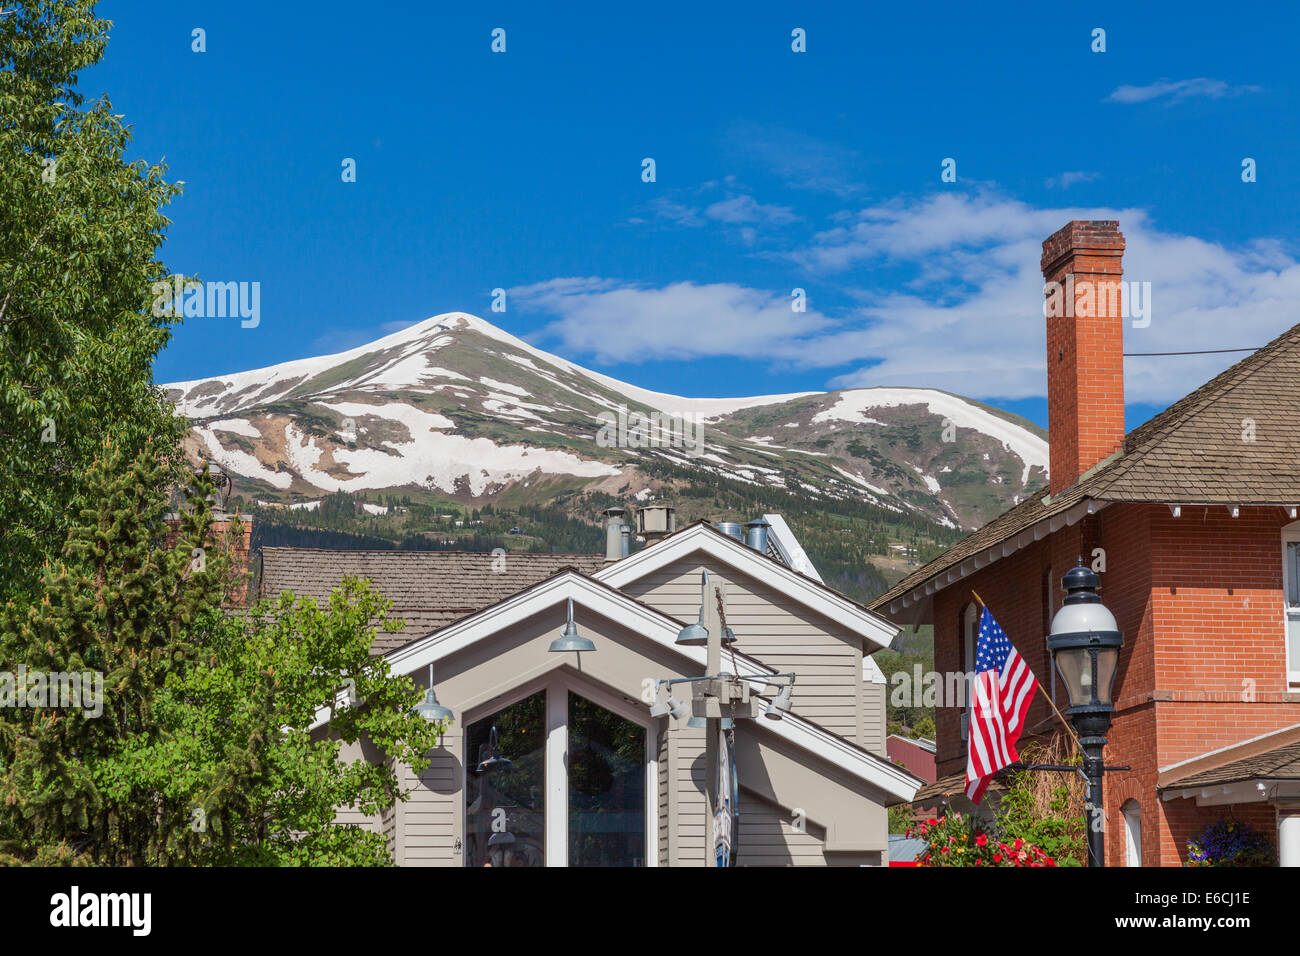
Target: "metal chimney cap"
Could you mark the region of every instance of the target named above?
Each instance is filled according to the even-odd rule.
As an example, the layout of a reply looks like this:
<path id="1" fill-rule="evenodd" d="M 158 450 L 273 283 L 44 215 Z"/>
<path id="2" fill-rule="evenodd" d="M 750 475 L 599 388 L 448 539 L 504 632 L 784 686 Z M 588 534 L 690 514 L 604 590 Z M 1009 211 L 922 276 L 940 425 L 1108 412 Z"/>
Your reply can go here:
<path id="1" fill-rule="evenodd" d="M 716 522 L 713 527 L 722 533 L 738 540 L 743 541 L 745 536 L 742 529 L 742 525 L 738 522 Z"/>

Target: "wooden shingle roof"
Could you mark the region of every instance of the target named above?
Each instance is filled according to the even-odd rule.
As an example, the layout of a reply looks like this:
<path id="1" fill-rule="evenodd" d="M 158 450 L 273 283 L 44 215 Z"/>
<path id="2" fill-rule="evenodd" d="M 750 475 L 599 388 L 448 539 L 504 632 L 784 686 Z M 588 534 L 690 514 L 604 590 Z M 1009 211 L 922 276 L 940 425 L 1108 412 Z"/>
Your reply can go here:
<path id="1" fill-rule="evenodd" d="M 1300 780 L 1300 723 L 1161 769 L 1157 779 L 1157 789 L 1162 791 L 1193 789 L 1259 780 Z"/>
<path id="2" fill-rule="evenodd" d="M 1190 776 L 1170 785 L 1179 789 L 1227 784 L 1255 780 L 1300 780 L 1300 741 L 1265 753 L 1235 761 L 1219 768 Z"/>
<path id="3" fill-rule="evenodd" d="M 1300 325 L 1296 325 L 1128 434 L 1120 451 L 1086 473 L 1075 486 L 1051 498 L 1042 489 L 975 532 L 877 598 L 869 606 L 875 611 L 976 555 L 1006 541 L 1046 519 L 1062 515 L 1086 501 L 1189 504 L 1300 505 L 1300 341 Z"/>
<path id="4" fill-rule="evenodd" d="M 432 551 L 364 551 L 281 548 L 262 549 L 259 597 L 273 599 L 286 591 L 324 603 L 345 575 L 366 579 L 394 605 L 388 616 L 405 620 L 402 631 L 377 634 L 371 653 L 383 654 L 500 601 L 569 567 L 589 576 L 603 565 L 603 556 L 587 554 L 540 554 L 510 552 L 503 556 L 480 552 Z"/>

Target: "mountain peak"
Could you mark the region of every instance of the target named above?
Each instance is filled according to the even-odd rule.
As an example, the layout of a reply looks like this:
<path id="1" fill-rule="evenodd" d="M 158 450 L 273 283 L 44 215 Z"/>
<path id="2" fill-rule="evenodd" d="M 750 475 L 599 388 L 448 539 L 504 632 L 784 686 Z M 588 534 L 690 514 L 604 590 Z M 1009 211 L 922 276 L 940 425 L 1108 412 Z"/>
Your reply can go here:
<path id="1" fill-rule="evenodd" d="M 164 387 L 181 412 L 194 421 L 190 452 L 219 462 L 266 500 L 292 501 L 339 490 L 417 488 L 465 499 L 494 498 L 510 488 L 541 496 L 584 488 L 643 497 L 668 492 L 683 471 L 822 500 L 857 500 L 904 514 L 913 512 L 949 526 L 968 526 L 990 519 L 1043 480 L 1047 461 L 1046 444 L 1028 423 L 943 391 L 890 387 L 723 398 L 691 398 L 643 389 L 548 353 L 468 312 L 435 315 L 351 350 Z M 634 416 L 658 411 L 692 429 L 692 442 L 641 441 Z M 601 423 L 612 416 L 624 422 L 613 442 L 604 438 Z"/>

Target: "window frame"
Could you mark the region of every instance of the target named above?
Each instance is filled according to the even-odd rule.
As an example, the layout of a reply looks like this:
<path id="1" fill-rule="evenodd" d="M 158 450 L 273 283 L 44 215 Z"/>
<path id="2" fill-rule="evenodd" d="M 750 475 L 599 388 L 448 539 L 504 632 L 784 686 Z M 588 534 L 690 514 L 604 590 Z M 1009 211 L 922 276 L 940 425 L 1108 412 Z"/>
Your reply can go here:
<path id="1" fill-rule="evenodd" d="M 1124 825 L 1124 843 L 1125 867 L 1142 867 L 1142 851 L 1141 806 L 1136 799 L 1129 799 L 1122 804 L 1120 810 Z"/>
<path id="2" fill-rule="evenodd" d="M 618 695 L 572 674 L 561 672 L 547 674 L 518 686 L 496 698 L 474 707 L 462 715 L 460 732 L 461 748 L 465 752 L 469 726 L 482 718 L 544 690 L 546 723 L 545 784 L 545 859 L 547 868 L 568 866 L 568 695 L 570 691 L 621 717 L 639 725 L 645 730 L 646 816 L 646 838 L 645 867 L 657 867 L 659 830 L 658 809 L 658 759 L 656 721 Z M 462 830 L 466 821 L 469 766 L 468 754 L 461 762 L 461 783 L 458 800 Z"/>
<path id="3" fill-rule="evenodd" d="M 1282 591 L 1283 670 L 1288 691 L 1300 691 L 1300 669 L 1292 670 L 1291 665 L 1293 650 L 1290 623 L 1292 613 L 1300 624 L 1300 602 L 1295 605 L 1294 613 L 1289 599 L 1293 583 L 1300 596 L 1300 579 L 1294 579 L 1294 572 L 1289 559 L 1290 545 L 1296 545 L 1297 560 L 1300 561 L 1300 520 L 1282 527 L 1281 535 Z"/>

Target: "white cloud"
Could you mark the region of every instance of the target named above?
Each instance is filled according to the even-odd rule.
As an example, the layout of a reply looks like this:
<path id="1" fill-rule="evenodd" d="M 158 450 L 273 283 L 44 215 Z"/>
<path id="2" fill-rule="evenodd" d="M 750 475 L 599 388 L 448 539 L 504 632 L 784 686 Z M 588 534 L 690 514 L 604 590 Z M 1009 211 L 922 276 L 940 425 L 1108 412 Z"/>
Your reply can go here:
<path id="1" fill-rule="evenodd" d="M 615 363 L 668 359 L 693 359 L 729 355 L 754 355 L 761 358 L 776 357 L 831 324 L 829 319 L 812 309 L 799 314 L 791 310 L 791 295 L 748 288 L 730 283 L 697 284 L 683 281 L 657 289 L 601 277 L 557 279 L 509 290 L 510 301 L 519 307 L 538 309 L 560 317 L 539 332 L 544 337 L 557 339 L 568 349 L 596 356 L 600 361 Z"/>
<path id="2" fill-rule="evenodd" d="M 866 300 L 854 327 L 842 327 L 807 344 L 795 358 L 811 365 L 833 365 L 852 357 L 877 363 L 834 380 L 833 386 L 927 385 L 981 398 L 1024 398 L 1045 394 L 1045 320 L 1042 313 L 1041 241 L 1072 219 L 1117 219 L 1126 238 L 1125 280 L 1151 283 L 1150 327 L 1125 326 L 1125 351 L 1157 352 L 1261 346 L 1293 323 L 1292 303 L 1300 296 L 1300 264 L 1276 242 L 1264 241 L 1237 248 L 1157 229 L 1140 210 L 1070 208 L 1036 209 L 1007 198 L 942 194 L 919 201 L 865 209 L 856 225 L 823 234 L 803 258 L 815 267 L 842 268 L 870 259 L 913 268 L 918 277 L 905 288 L 863 293 Z M 1129 402 L 1169 403 L 1243 356 L 1213 355 L 1127 359 L 1125 394 Z"/>
<path id="3" fill-rule="evenodd" d="M 726 130 L 724 145 L 737 152 L 738 158 L 755 163 L 778 176 L 790 186 L 844 196 L 860 193 L 863 187 L 856 180 L 863 167 L 863 159 L 857 152 L 792 128 L 778 128 L 746 122 L 737 122 Z"/>
<path id="4" fill-rule="evenodd" d="M 1056 188 L 1067 189 L 1079 183 L 1093 182 L 1099 178 L 1099 174 L 1094 172 L 1080 171 L 1067 171 L 1056 177 L 1049 178 L 1046 182 L 1047 188 Z"/>
<path id="5" fill-rule="evenodd" d="M 1124 329 L 1126 352 L 1162 352 L 1261 346 L 1295 322 L 1294 303 L 1300 299 L 1300 263 L 1280 241 L 1264 240 L 1233 246 L 1158 229 L 1143 210 L 1061 206 L 1041 209 L 1000 195 L 947 193 L 877 204 L 835 219 L 840 223 L 790 256 L 812 273 L 816 284 L 825 289 L 851 274 L 839 287 L 859 302 L 848 314 L 791 313 L 789 293 L 721 283 L 678 282 L 659 288 L 604 278 L 566 278 L 511 290 L 512 303 L 558 316 L 541 333 L 572 349 L 611 363 L 738 356 L 807 368 L 861 367 L 833 378 L 830 387 L 875 386 L 934 387 L 981 399 L 1017 399 L 1045 395 L 1045 325 L 1040 261 L 1042 241 L 1073 219 L 1115 219 L 1126 237 L 1125 280 L 1150 284 L 1150 326 Z M 1127 359 L 1125 396 L 1129 402 L 1170 403 L 1243 356 L 1239 354 Z"/>
<path id="6" fill-rule="evenodd" d="M 1107 97 L 1107 101 L 1128 104 L 1144 102 L 1167 97 L 1173 102 L 1192 97 L 1203 97 L 1217 99 L 1239 95 L 1249 92 L 1258 92 L 1262 88 L 1252 85 L 1231 85 L 1226 82 L 1202 77 L 1198 78 L 1174 81 L 1164 79 L 1144 86 L 1120 85 Z"/>
<path id="7" fill-rule="evenodd" d="M 749 195 L 742 195 L 713 203 L 703 210 L 703 214 L 708 218 L 727 223 L 760 223 L 783 224 L 795 221 L 798 217 L 788 207 L 762 204 Z"/>

